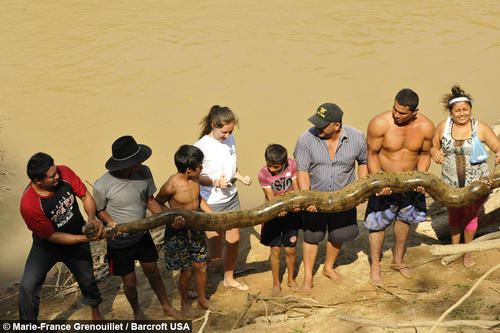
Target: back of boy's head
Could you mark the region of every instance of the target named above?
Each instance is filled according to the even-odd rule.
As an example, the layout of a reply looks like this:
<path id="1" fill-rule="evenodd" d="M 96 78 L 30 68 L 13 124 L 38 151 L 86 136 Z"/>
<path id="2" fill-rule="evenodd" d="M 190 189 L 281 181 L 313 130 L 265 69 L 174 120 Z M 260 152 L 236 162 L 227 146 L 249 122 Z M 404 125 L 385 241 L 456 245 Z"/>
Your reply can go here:
<path id="1" fill-rule="evenodd" d="M 177 151 L 174 156 L 175 164 L 179 173 L 185 173 L 188 168 L 194 171 L 196 168 L 202 164 L 204 156 L 202 151 L 198 148 L 194 146 L 190 145 L 182 145 Z"/>
<path id="2" fill-rule="evenodd" d="M 287 156 L 287 152 L 286 148 L 281 145 L 277 144 L 270 144 L 266 149 L 265 153 L 265 157 L 266 163 L 275 164 L 279 164 L 284 165 L 286 162 L 288 157 Z"/>

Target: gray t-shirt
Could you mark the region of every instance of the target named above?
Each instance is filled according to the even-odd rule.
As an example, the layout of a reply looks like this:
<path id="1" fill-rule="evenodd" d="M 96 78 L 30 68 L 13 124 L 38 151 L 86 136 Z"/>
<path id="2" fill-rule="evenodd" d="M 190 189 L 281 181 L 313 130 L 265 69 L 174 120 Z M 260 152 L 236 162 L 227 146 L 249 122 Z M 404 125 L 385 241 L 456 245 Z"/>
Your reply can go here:
<path id="1" fill-rule="evenodd" d="M 108 172 L 98 179 L 95 183 L 93 189 L 93 194 L 96 204 L 97 211 L 105 210 L 113 220 L 120 224 L 137 220 L 146 217 L 147 204 L 148 198 L 156 192 L 156 187 L 150 169 L 143 165 L 139 171 L 131 174 L 128 179 L 123 179 L 115 177 Z M 140 240 L 146 231 L 136 233 L 123 235 L 114 239 L 107 239 L 108 246 L 114 248 L 122 248 L 131 245 Z"/>

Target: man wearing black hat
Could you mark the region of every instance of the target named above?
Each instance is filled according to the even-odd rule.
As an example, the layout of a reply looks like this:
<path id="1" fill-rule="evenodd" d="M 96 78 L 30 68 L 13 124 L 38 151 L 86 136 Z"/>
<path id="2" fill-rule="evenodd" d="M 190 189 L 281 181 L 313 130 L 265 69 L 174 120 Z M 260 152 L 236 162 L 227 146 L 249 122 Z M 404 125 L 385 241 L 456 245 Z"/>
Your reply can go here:
<path id="1" fill-rule="evenodd" d="M 343 111 L 336 104 L 324 103 L 317 109 L 315 114 L 308 119 L 314 126 L 300 135 L 295 148 L 294 155 L 298 168 L 298 184 L 300 190 L 311 190 L 327 192 L 339 190 L 355 181 L 356 177 L 356 161 L 358 165 L 358 179 L 367 175 L 366 144 L 365 136 L 358 129 L 342 124 Z M 299 290 L 308 291 L 312 288 L 313 280 L 313 269 L 318 250 L 318 244 L 325 236 L 328 229 L 328 241 L 326 247 L 326 256 L 322 274 L 334 280 L 342 278 L 340 274 L 334 270 L 334 264 L 344 242 L 352 240 L 359 234 L 357 223 L 356 208 L 344 212 L 334 213 L 319 213 L 315 206 L 309 206 L 304 213 L 303 225 L 304 235 L 303 251 L 304 271 L 304 282 Z"/>
<path id="2" fill-rule="evenodd" d="M 112 146 L 112 154 L 105 166 L 109 171 L 96 181 L 94 185 L 94 195 L 99 218 L 106 223 L 108 227 L 145 218 L 147 208 L 153 213 L 158 213 L 167 208 L 158 203 L 153 196 L 156 189 L 150 169 L 141 163 L 151 156 L 152 151 L 147 145 L 137 144 L 132 136 L 122 136 L 115 141 Z M 110 272 L 115 275 L 121 276 L 123 281 L 125 294 L 133 310 L 135 320 L 144 319 L 144 315 L 139 305 L 136 284 L 136 278 L 134 270 L 134 261 L 138 260 L 160 302 L 165 313 L 175 318 L 180 318 L 180 313 L 169 304 L 166 295 L 165 288 L 156 263 L 158 256 L 156 248 L 148 230 L 135 233 L 123 234 L 113 239 L 107 239 L 107 248 Z"/>

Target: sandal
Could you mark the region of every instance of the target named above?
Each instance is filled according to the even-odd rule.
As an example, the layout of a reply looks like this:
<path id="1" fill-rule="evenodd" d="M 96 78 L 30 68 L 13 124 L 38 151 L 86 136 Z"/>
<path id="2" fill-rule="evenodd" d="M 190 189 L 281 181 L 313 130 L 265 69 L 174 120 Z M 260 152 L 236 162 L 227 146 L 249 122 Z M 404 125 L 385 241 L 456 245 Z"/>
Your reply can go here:
<path id="1" fill-rule="evenodd" d="M 399 264 L 396 264 L 394 263 L 390 265 L 390 268 L 395 271 L 397 271 L 404 277 L 408 279 L 412 279 L 413 277 L 411 268 L 407 265 L 403 263 Z"/>
<path id="2" fill-rule="evenodd" d="M 223 284 L 225 288 L 233 288 L 240 291 L 245 291 L 249 290 L 249 287 L 243 283 L 237 282 L 237 284 L 233 285 L 226 285 L 224 282 Z"/>
<path id="3" fill-rule="evenodd" d="M 463 257 L 463 263 L 464 267 L 470 267 L 474 265 L 475 263 L 475 261 L 471 254 L 465 254 Z"/>

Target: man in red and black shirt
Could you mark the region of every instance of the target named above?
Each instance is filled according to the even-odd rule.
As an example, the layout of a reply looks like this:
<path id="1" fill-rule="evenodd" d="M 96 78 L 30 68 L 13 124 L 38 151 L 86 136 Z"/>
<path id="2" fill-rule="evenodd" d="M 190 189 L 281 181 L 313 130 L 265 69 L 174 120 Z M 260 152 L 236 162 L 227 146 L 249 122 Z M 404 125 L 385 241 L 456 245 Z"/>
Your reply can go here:
<path id="1" fill-rule="evenodd" d="M 52 158 L 47 153 L 37 153 L 30 158 L 27 167 L 27 173 L 31 181 L 21 199 L 20 212 L 29 229 L 33 231 L 33 244 L 26 263 L 19 291 L 19 308 L 20 320 L 37 321 L 39 309 L 39 293 L 48 272 L 57 262 L 62 262 L 70 269 L 78 283 L 83 296 L 83 303 L 91 306 L 92 316 L 94 320 L 102 319 L 98 307 L 102 300 L 93 273 L 93 265 L 89 241 L 98 239 L 102 232 L 102 224 L 95 216 L 96 208 L 94 200 L 81 180 L 71 169 L 65 166 L 55 166 Z M 76 197 L 81 198 L 85 211 L 88 216 L 88 223 L 92 223 L 98 232 L 96 236 L 90 239 L 81 233 L 85 221 L 79 209 Z"/>

